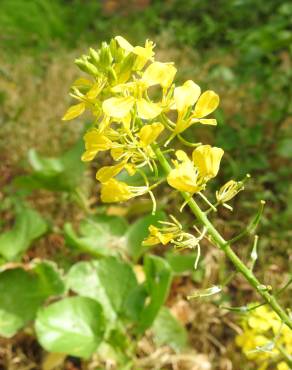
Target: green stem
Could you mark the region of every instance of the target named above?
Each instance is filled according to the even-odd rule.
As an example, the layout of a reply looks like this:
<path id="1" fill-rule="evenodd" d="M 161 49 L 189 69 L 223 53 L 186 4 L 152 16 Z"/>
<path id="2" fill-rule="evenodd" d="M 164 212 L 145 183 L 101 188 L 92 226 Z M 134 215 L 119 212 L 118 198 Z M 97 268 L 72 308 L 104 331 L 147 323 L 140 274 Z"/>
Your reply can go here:
<path id="1" fill-rule="evenodd" d="M 256 290 L 270 307 L 276 312 L 283 322 L 292 330 L 292 321 L 288 315 L 279 304 L 274 296 L 268 292 L 268 288 L 261 284 L 250 269 L 246 267 L 244 263 L 240 259 L 231 248 L 230 244 L 224 239 L 212 224 L 193 198 L 190 199 L 190 195 L 185 192 L 181 192 L 182 197 L 186 200 L 191 210 L 199 222 L 207 228 L 208 233 L 211 237 L 213 242 L 221 249 L 236 268 Z M 155 152 L 158 160 L 166 173 L 168 175 L 172 168 L 158 146 L 155 146 Z"/>
<path id="2" fill-rule="evenodd" d="M 281 345 L 276 346 L 282 355 L 284 359 L 288 365 L 291 370 L 292 368 L 292 358 Z"/>

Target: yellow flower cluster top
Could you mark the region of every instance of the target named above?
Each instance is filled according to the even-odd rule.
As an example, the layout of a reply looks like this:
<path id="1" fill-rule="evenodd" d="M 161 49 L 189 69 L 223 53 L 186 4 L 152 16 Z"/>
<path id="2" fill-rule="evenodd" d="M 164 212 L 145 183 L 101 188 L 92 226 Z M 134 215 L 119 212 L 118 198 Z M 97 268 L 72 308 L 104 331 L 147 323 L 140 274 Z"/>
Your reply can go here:
<path id="1" fill-rule="evenodd" d="M 104 42 L 99 50 L 90 49 L 89 55 L 84 55 L 75 61 L 79 68 L 91 77 L 81 78 L 74 82 L 71 91 L 71 96 L 79 102 L 70 107 L 62 120 L 71 120 L 81 115 L 85 110 L 89 110 L 94 118 L 93 127 L 84 135 L 85 151 L 82 157 L 82 161 L 92 161 L 100 152 L 109 151 L 113 164 L 102 167 L 97 171 L 96 178 L 101 184 L 101 201 L 106 202 L 121 202 L 142 194 L 151 193 L 152 186 L 143 175 L 145 186 L 130 186 L 116 178 L 123 169 L 132 175 L 146 166 L 153 172 L 157 173 L 157 160 L 153 147 L 160 139 L 166 147 L 175 136 L 181 137 L 182 132 L 194 124 L 202 124 L 217 125 L 216 119 L 208 117 L 219 105 L 219 96 L 213 91 L 201 92 L 200 86 L 188 79 L 182 86 L 175 86 L 173 82 L 177 71 L 173 63 L 163 63 L 154 60 L 154 43 L 147 40 L 144 46 L 133 46 L 121 36 L 117 36 L 108 44 Z M 205 189 L 206 183 L 218 173 L 223 150 L 209 145 L 200 145 L 193 151 L 191 160 L 183 150 L 176 151 L 175 167 L 168 176 L 167 181 L 173 188 L 193 194 Z M 148 90 L 156 86 L 156 99 L 150 99 Z"/>
<path id="2" fill-rule="evenodd" d="M 286 325 L 282 324 L 280 319 L 275 312 L 270 309 L 267 305 L 263 305 L 249 311 L 244 317 L 241 323 L 242 333 L 236 337 L 236 342 L 248 359 L 253 360 L 258 365 L 257 370 L 263 370 L 268 369 L 269 365 L 274 364 L 273 369 L 282 370 L 289 370 L 289 367 L 285 360 L 287 356 L 292 356 L 292 332 Z"/>

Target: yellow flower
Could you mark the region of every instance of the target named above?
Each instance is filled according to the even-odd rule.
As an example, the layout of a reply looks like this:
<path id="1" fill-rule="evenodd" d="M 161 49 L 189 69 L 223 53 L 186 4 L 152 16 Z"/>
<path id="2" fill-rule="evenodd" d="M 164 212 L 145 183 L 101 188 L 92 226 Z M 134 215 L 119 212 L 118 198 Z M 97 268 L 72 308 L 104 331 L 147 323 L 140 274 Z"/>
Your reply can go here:
<path id="1" fill-rule="evenodd" d="M 201 176 L 205 179 L 210 179 L 216 176 L 219 170 L 220 164 L 221 159 L 224 153 L 224 152 L 221 148 L 213 147 L 209 145 L 201 145 L 194 150 L 192 154 L 193 163 L 198 169 Z"/>
<path id="2" fill-rule="evenodd" d="M 149 190 L 148 187 L 144 186 L 138 187 L 130 186 L 125 183 L 112 178 L 108 182 L 102 183 L 101 190 L 101 198 L 102 202 L 106 203 L 119 202 L 125 201 L 137 196 L 142 195 L 150 191 Z"/>
<path id="3" fill-rule="evenodd" d="M 113 97 L 108 99 L 103 102 L 102 107 L 103 110 L 105 114 L 112 117 L 117 119 L 121 119 L 127 116 L 133 107 L 135 102 L 134 98 L 130 96 L 126 97 Z"/>
<path id="4" fill-rule="evenodd" d="M 106 166 L 102 167 L 97 171 L 96 175 L 96 179 L 102 183 L 109 181 L 109 180 L 117 175 L 124 169 L 126 162 L 122 162 L 112 166 Z"/>
<path id="5" fill-rule="evenodd" d="M 262 366 L 261 369 L 265 369 L 268 367 L 270 360 L 278 360 L 280 352 L 276 345 L 281 345 L 288 355 L 292 354 L 291 350 L 292 346 L 292 334 L 290 329 L 286 326 L 282 324 L 280 318 L 267 305 L 263 305 L 249 311 L 242 321 L 241 324 L 243 331 L 241 334 L 236 337 L 236 342 L 248 358 L 254 360 L 257 364 Z M 277 370 L 285 370 L 289 368 L 283 361 L 277 364 Z"/>
<path id="6" fill-rule="evenodd" d="M 266 352 L 264 352 L 256 351 L 257 347 L 262 347 L 268 344 L 271 341 L 266 336 L 258 334 L 252 330 L 245 330 L 242 334 L 238 335 L 235 340 L 237 345 L 242 348 L 243 353 L 250 359 L 253 360 L 258 360 L 256 361 L 261 362 L 264 360 L 269 358 L 270 354 Z"/>
<path id="7" fill-rule="evenodd" d="M 175 234 L 171 232 L 167 233 L 163 233 L 160 229 L 152 225 L 150 225 L 148 230 L 149 230 L 150 235 L 143 241 L 143 245 L 146 246 L 151 246 L 159 244 L 167 245 L 175 236 Z"/>
<path id="8" fill-rule="evenodd" d="M 137 57 L 137 58 L 133 67 L 134 70 L 140 70 L 144 67 L 148 60 L 152 60 L 152 59 L 154 55 L 153 49 L 155 45 L 152 41 L 148 40 L 146 40 L 145 45 L 144 47 L 138 46 L 133 46 L 125 39 L 121 36 L 116 36 L 115 38 L 121 48 L 125 50 L 130 53 L 134 53 Z"/>
<path id="9" fill-rule="evenodd" d="M 288 365 L 286 364 L 288 363 L 286 363 L 282 361 L 283 362 L 280 362 L 277 366 L 277 370 L 288 370 L 290 369 Z"/>
<path id="10" fill-rule="evenodd" d="M 208 90 L 203 93 L 198 100 L 195 107 L 194 111 L 192 112 L 191 119 L 191 124 L 194 123 L 198 122 L 203 124 L 216 125 L 217 121 L 214 119 L 205 119 L 204 117 L 208 116 L 211 113 L 218 107 L 219 103 L 219 97 L 214 91 Z"/>
<path id="11" fill-rule="evenodd" d="M 174 95 L 175 107 L 179 113 L 184 112 L 191 106 L 193 106 L 198 99 L 200 95 L 201 91 L 200 87 L 191 80 L 188 80 L 181 86 L 174 89 Z"/>
<path id="12" fill-rule="evenodd" d="M 111 179 L 107 182 L 102 184 L 101 191 L 101 198 L 102 202 L 106 203 L 117 202 L 125 201 L 129 199 L 133 196 L 128 185 L 126 183 L 118 181 L 114 179 Z"/>
<path id="13" fill-rule="evenodd" d="M 124 169 L 126 169 L 126 170 L 130 176 L 134 175 L 136 172 L 136 168 L 134 165 L 130 164 L 127 163 L 127 159 L 115 165 L 111 166 L 106 166 L 102 167 L 97 171 L 96 175 L 96 179 L 102 183 L 106 183 L 107 182 L 111 179 L 116 176 Z"/>
<path id="14" fill-rule="evenodd" d="M 167 178 L 168 184 L 178 190 L 188 192 L 192 194 L 199 192 L 205 187 L 205 183 L 210 179 L 216 176 L 219 170 L 220 161 L 224 152 L 222 149 L 209 146 L 211 145 L 201 145 L 193 151 L 192 157 L 193 161 L 189 159 L 185 152 L 180 150 L 176 152 L 176 157 L 181 163 L 174 161 L 175 167 L 169 174 Z"/>
<path id="15" fill-rule="evenodd" d="M 154 122 L 156 123 L 149 124 L 142 127 L 138 134 L 139 137 L 142 145 L 145 146 L 147 146 L 153 143 L 158 137 L 164 129 L 164 126 L 159 122 Z"/>
<path id="16" fill-rule="evenodd" d="M 82 156 L 81 160 L 86 161 L 91 161 L 96 155 L 99 151 L 105 151 L 111 149 L 113 144 L 111 140 L 97 130 L 95 129 L 94 129 L 87 132 L 84 137 L 86 150 Z"/>
<path id="17" fill-rule="evenodd" d="M 233 198 L 235 196 L 242 190 L 244 189 L 244 186 L 242 182 L 238 182 L 233 180 L 230 180 L 222 186 L 219 190 L 220 191 L 216 191 L 216 198 L 219 203 L 223 203 L 223 204 L 227 202 Z"/>
<path id="18" fill-rule="evenodd" d="M 79 116 L 85 111 L 85 104 L 86 103 L 82 102 L 68 108 L 67 112 L 65 114 L 62 118 L 63 121 L 71 120 L 78 117 Z"/>
<path id="19" fill-rule="evenodd" d="M 161 85 L 161 87 L 165 89 L 169 87 L 172 83 L 177 70 L 172 64 L 166 63 L 156 62 L 154 62 L 148 66 L 144 72 L 142 76 L 142 81 L 149 87 L 157 84 Z"/>
<path id="20" fill-rule="evenodd" d="M 195 123 L 198 123 L 212 125 L 216 125 L 217 123 L 216 119 L 212 119 L 204 118 L 211 113 L 218 107 L 219 101 L 219 96 L 212 91 L 206 91 L 201 95 L 201 91 L 200 87 L 191 80 L 187 80 L 183 85 L 178 87 L 174 89 L 174 104 L 172 104 L 171 109 L 176 109 L 178 112 L 178 116 L 173 136 L 182 132 Z M 190 113 L 188 113 L 190 107 L 194 106 L 195 103 L 195 109 Z"/>
<path id="21" fill-rule="evenodd" d="M 177 158 L 181 163 L 174 161 L 175 168 L 171 170 L 167 177 L 167 181 L 169 185 L 178 190 L 188 192 L 192 194 L 198 192 L 203 189 L 204 185 L 201 181 L 199 177 L 199 173 L 198 169 L 194 167 L 193 163 L 183 151 L 180 150 L 175 153 Z"/>
<path id="22" fill-rule="evenodd" d="M 125 97 L 113 97 L 108 99 L 103 102 L 102 107 L 104 113 L 108 116 L 118 119 L 122 119 L 126 117 L 130 112 L 136 103 L 138 117 L 144 119 L 152 119 L 156 117 L 161 113 L 162 109 L 158 104 L 151 102 L 147 101 L 146 99 L 142 98 L 137 99 L 131 96 Z"/>

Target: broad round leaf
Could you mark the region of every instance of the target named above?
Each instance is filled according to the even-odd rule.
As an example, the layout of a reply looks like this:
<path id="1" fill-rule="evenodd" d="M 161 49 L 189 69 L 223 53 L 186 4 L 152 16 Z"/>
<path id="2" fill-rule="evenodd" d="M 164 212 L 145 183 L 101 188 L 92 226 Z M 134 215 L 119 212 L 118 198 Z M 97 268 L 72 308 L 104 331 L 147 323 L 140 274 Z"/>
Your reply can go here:
<path id="1" fill-rule="evenodd" d="M 106 318 L 111 321 L 115 319 L 119 314 L 123 314 L 125 302 L 132 291 L 137 288 L 137 282 L 136 277 L 130 265 L 115 257 L 106 257 L 97 261 L 85 262 L 81 262 L 74 265 L 70 270 L 67 276 L 67 287 L 80 295 L 92 298 L 98 301 L 102 306 L 104 310 Z"/>
<path id="2" fill-rule="evenodd" d="M 15 224 L 11 229 L 0 235 L 0 254 L 8 261 L 13 261 L 19 259 L 24 252 L 28 249 L 33 241 L 43 235 L 47 230 L 47 225 L 45 221 L 38 212 L 34 210 L 27 207 L 19 207 L 16 214 Z"/>
<path id="3" fill-rule="evenodd" d="M 104 329 L 104 321 L 101 307 L 99 303 L 87 297 L 70 297 L 57 302 L 39 310 L 35 324 L 36 333 L 39 341 L 44 348 L 51 352 L 64 353 L 83 358 L 89 358 L 95 352 L 103 337 Z"/>
<path id="4" fill-rule="evenodd" d="M 49 297 L 55 295 L 61 295 L 64 291 L 64 285 L 60 275 L 53 263 L 45 261 L 41 262 L 37 262 L 32 264 L 30 269 L 25 270 L 22 268 L 9 269 L 5 270 L 0 273 L 0 290 L 1 294 L 0 305 L 0 335 L 6 337 L 11 337 L 28 322 L 34 318 L 37 311 L 41 304 Z"/>

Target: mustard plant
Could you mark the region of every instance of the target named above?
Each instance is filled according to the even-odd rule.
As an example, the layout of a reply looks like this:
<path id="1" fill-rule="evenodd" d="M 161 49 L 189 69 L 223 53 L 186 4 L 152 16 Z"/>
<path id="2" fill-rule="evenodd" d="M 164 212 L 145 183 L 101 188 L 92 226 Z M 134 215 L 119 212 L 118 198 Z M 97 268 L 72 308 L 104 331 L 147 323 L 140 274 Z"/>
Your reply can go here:
<path id="1" fill-rule="evenodd" d="M 100 152 L 108 152 L 113 164 L 97 168 L 96 178 L 100 184 L 100 198 L 103 203 L 124 202 L 136 197 L 148 194 L 153 202 L 153 214 L 156 210 L 156 202 L 153 189 L 165 182 L 175 191 L 179 192 L 182 198 L 180 211 L 187 205 L 196 218 L 193 234 L 184 231 L 180 221 L 171 216 L 169 220 L 161 222 L 161 227 L 150 226 L 148 238 L 144 241 L 144 245 L 171 244 L 176 247 L 196 249 L 198 253 L 197 264 L 200 253 L 200 243 L 203 238 L 208 239 L 213 245 L 222 250 L 234 266 L 260 295 L 264 304 L 268 304 L 283 323 L 292 329 L 292 321 L 287 312 L 279 304 L 270 287 L 261 283 L 252 271 L 237 255 L 231 247 L 246 234 L 254 231 L 263 212 L 264 202 L 261 202 L 258 213 L 250 225 L 232 240 L 225 240 L 208 218 L 220 205 L 232 209 L 228 202 L 244 189 L 244 181 L 230 180 L 215 192 L 216 201 L 215 205 L 204 195 L 210 180 L 217 176 L 224 151 L 220 148 L 205 144 L 188 142 L 182 135 L 192 125 L 217 125 L 217 120 L 211 116 L 219 104 L 219 96 L 212 90 L 203 91 L 194 81 L 188 80 L 180 86 L 175 85 L 174 80 L 177 70 L 173 63 L 162 63 L 154 59 L 154 43 L 148 39 L 143 46 L 133 46 L 121 36 L 117 36 L 108 44 L 103 42 L 99 50 L 90 49 L 88 55 L 84 55 L 75 61 L 78 67 L 90 77 L 79 79 L 73 83 L 70 94 L 78 103 L 70 107 L 63 117 L 65 121 L 76 118 L 86 111 L 90 111 L 93 117 L 93 125 L 84 135 L 85 149 L 82 160 L 86 162 L 94 160 Z M 139 174 L 144 183 L 142 186 L 134 186 L 118 179 L 118 175 L 124 170 L 131 176 Z M 219 292 L 219 287 L 210 287 L 202 296 Z M 186 150 L 175 150 L 174 140 L 179 140 Z M 207 210 L 199 207 L 198 198 L 206 202 Z M 156 88 L 156 99 L 150 97 L 152 87 Z M 255 262 L 257 238 L 256 237 L 252 257 Z M 160 168 L 165 173 L 162 180 L 158 175 Z M 191 147 L 192 153 L 188 153 Z"/>

